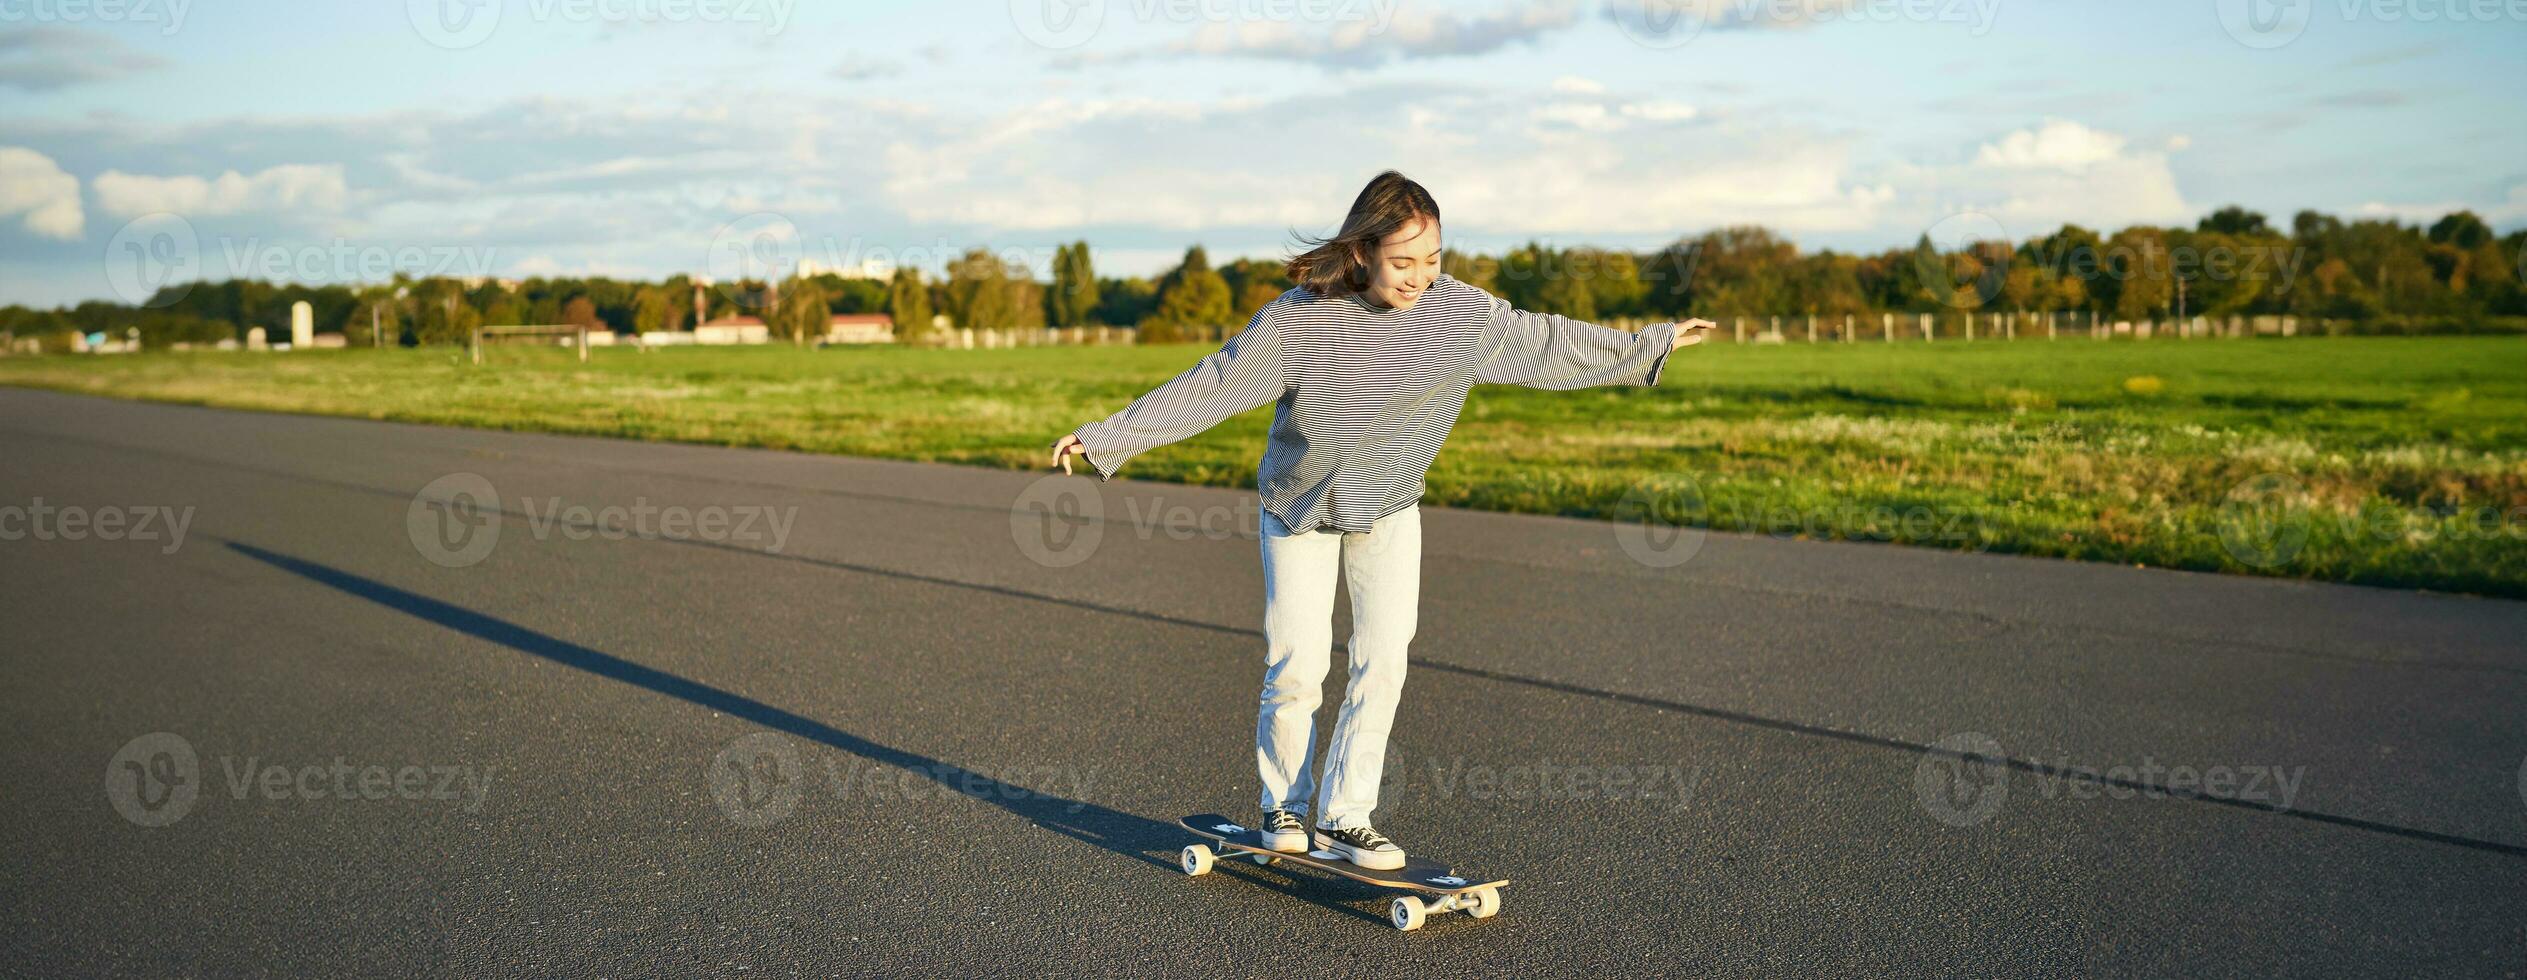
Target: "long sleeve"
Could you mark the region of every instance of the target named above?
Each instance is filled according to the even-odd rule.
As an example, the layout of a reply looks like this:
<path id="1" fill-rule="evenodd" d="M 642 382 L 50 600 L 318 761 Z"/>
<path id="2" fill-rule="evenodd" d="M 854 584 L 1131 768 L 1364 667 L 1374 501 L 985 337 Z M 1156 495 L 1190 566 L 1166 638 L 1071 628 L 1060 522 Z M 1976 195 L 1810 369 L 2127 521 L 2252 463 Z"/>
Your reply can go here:
<path id="1" fill-rule="evenodd" d="M 1673 322 L 1653 323 L 1635 334 L 1561 316 L 1515 309 L 1507 300 L 1495 296 L 1485 334 L 1486 348 L 1478 364 L 1476 383 L 1513 383 L 1541 389 L 1565 390 L 1610 384 L 1655 386 L 1673 347 Z"/>
<path id="2" fill-rule="evenodd" d="M 1126 461 L 1142 452 L 1196 435 L 1226 418 L 1278 399 L 1285 388 L 1278 331 L 1264 310 L 1258 312 L 1245 331 L 1227 340 L 1221 348 L 1168 382 L 1146 394 L 1109 418 L 1084 425 L 1075 431 L 1086 452 L 1086 458 L 1107 481 Z"/>

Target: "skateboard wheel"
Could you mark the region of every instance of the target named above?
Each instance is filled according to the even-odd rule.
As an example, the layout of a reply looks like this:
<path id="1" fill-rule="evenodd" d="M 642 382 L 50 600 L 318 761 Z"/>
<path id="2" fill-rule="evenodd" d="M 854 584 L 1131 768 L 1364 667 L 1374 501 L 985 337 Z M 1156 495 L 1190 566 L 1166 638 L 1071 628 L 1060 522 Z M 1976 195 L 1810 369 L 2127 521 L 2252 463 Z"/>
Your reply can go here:
<path id="1" fill-rule="evenodd" d="M 1485 887 L 1470 893 L 1464 909 L 1471 917 L 1478 919 L 1490 918 L 1498 914 L 1502 907 L 1502 900 L 1496 887 Z"/>
<path id="2" fill-rule="evenodd" d="M 1189 876 L 1199 876 L 1209 873 L 1213 867 L 1214 856 L 1210 848 L 1201 844 L 1192 844 L 1183 848 L 1180 855 L 1180 862 L 1183 872 Z"/>
<path id="3" fill-rule="evenodd" d="M 1260 853 L 1255 853 L 1250 855 L 1250 859 L 1257 865 L 1271 865 L 1277 860 L 1274 856 Z"/>
<path id="4" fill-rule="evenodd" d="M 1425 906 L 1419 898 L 1411 896 L 1393 898 L 1390 908 L 1390 922 L 1400 931 L 1412 931 L 1421 928 L 1425 919 Z"/>

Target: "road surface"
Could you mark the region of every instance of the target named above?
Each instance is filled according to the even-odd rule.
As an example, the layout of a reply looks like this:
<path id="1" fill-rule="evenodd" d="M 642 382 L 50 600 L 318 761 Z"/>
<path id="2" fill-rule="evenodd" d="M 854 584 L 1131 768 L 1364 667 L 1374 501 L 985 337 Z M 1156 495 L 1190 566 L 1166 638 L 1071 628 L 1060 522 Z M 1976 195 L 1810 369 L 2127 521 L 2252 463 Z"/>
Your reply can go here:
<path id="1" fill-rule="evenodd" d="M 1586 975 L 2519 975 L 2527 964 L 2527 603 L 1846 543 L 1647 533 L 1604 522 L 1430 510 L 1422 614 L 1378 820 L 1403 845 L 1514 882 L 1498 919 L 1441 916 L 1411 935 L 1385 925 L 1385 894 L 1363 885 L 1235 863 L 1193 880 L 1175 870 L 1180 813 L 1251 810 L 1261 591 L 1249 493 L 898 462 L 232 412 L 0 390 L 0 648 L 6 651 L 10 973 L 49 975 L 773 974 Z"/>

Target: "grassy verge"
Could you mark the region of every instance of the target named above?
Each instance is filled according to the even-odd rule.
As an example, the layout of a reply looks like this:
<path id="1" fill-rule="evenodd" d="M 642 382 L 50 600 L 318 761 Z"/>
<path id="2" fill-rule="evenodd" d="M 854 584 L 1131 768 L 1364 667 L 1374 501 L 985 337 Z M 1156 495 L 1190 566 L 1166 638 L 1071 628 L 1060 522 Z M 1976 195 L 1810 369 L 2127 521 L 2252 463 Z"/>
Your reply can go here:
<path id="1" fill-rule="evenodd" d="M 1479 387 L 1429 479 L 1431 501 L 1453 506 L 1604 517 L 1652 514 L 1714 527 L 2527 597 L 2527 339 L 2506 337 L 1717 346 L 1679 355 L 1659 387 L 1552 392 Z M 973 350 L 605 349 L 587 366 L 553 350 L 506 350 L 478 369 L 450 351 L 331 351 L 270 355 L 210 353 L 0 359 L 0 383 L 216 406 L 1031 468 L 1059 434 L 1113 411 L 1191 364 L 1207 347 Z M 1124 473 L 1144 479 L 1249 487 L 1271 411 L 1262 408 L 1132 462 Z"/>

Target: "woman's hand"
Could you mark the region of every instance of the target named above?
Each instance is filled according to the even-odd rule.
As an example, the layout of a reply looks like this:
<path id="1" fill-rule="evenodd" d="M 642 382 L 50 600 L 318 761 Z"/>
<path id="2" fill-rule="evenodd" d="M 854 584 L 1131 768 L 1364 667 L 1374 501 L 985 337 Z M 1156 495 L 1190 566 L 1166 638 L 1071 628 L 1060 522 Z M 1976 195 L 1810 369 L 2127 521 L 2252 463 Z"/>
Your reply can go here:
<path id="1" fill-rule="evenodd" d="M 1074 433 L 1063 437 L 1053 445 L 1053 464 L 1059 466 L 1065 474 L 1071 474 L 1070 457 L 1076 455 L 1084 457 L 1086 451 L 1080 439 Z"/>
<path id="2" fill-rule="evenodd" d="M 1716 328 L 1716 322 L 1702 319 L 1690 319 L 1676 323 L 1674 328 L 1672 350 L 1701 343 L 1709 331 Z"/>

